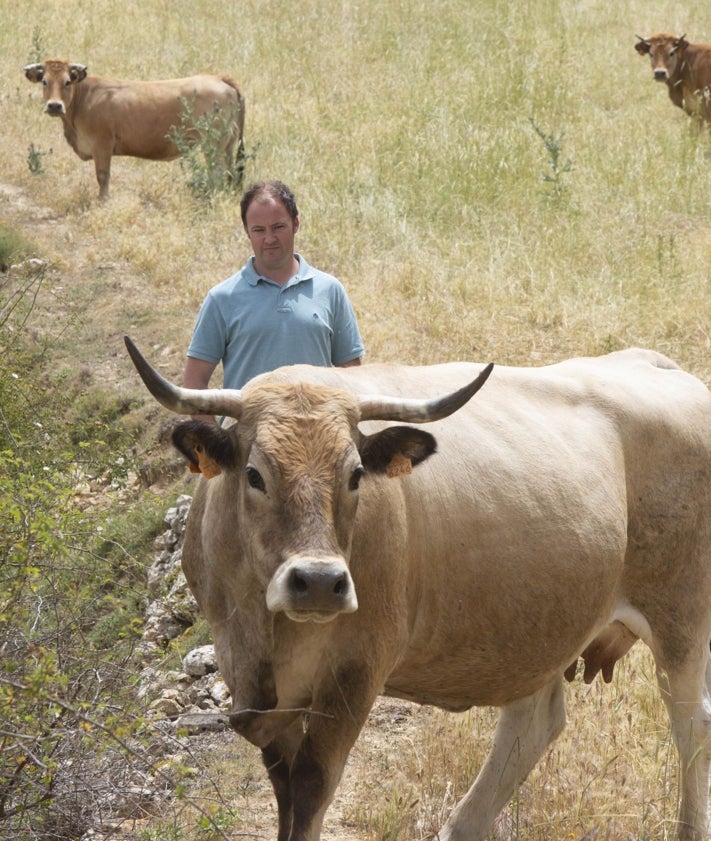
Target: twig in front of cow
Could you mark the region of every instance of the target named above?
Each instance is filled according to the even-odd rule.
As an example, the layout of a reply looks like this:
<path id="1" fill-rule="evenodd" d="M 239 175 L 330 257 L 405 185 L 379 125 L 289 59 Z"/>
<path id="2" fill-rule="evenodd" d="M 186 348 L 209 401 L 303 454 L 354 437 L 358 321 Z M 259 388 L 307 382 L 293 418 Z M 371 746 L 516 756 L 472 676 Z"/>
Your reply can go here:
<path id="1" fill-rule="evenodd" d="M 312 716 L 319 716 L 324 718 L 335 719 L 334 715 L 309 708 L 292 708 L 284 709 L 281 708 L 277 709 L 266 710 L 248 709 L 243 709 L 236 711 L 232 711 L 233 713 L 244 714 L 262 715 L 290 713 L 302 713 L 302 728 L 304 735 L 308 732 L 310 724 L 310 720 Z"/>

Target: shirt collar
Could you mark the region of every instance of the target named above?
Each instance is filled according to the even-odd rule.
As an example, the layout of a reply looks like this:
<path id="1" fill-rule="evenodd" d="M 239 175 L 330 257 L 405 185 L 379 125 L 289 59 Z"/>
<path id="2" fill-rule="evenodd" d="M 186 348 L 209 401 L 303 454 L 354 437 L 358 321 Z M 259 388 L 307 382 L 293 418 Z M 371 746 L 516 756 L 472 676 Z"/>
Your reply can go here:
<path id="1" fill-rule="evenodd" d="M 314 270 L 300 254 L 294 253 L 299 263 L 299 268 L 297 274 L 287 282 L 283 288 L 289 287 L 313 278 L 315 274 Z M 243 271 L 246 277 L 247 282 L 252 286 L 256 286 L 261 280 L 271 284 L 276 282 L 259 274 L 256 270 L 254 264 L 254 256 L 251 256 Z"/>

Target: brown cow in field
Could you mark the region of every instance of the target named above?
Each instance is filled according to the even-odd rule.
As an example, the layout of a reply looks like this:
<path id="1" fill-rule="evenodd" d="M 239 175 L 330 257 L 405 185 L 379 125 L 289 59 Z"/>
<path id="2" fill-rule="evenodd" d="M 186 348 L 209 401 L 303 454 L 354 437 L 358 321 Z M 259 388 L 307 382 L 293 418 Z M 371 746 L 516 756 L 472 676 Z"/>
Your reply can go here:
<path id="1" fill-rule="evenodd" d="M 484 841 L 496 817 L 565 724 L 564 675 L 580 655 L 585 661 L 585 679 L 611 676 L 614 663 L 640 638 L 651 648 L 681 762 L 677 835 L 685 841 L 706 841 L 711 742 L 711 395 L 705 385 L 659 354 L 636 349 L 537 368 L 495 368 L 459 362 L 425 367 L 370 365 L 347 369 L 291 366 L 257 377 L 240 390 L 189 390 L 172 385 L 150 366 L 127 338 L 129 352 L 148 389 L 161 404 L 178 414 L 219 414 L 234 419 L 230 427 L 185 420 L 175 428 L 173 440 L 192 464 L 202 469 L 185 532 L 182 564 L 189 584 L 212 629 L 219 667 L 232 695 L 231 725 L 260 750 L 274 788 L 279 810 L 278 841 L 316 841 L 351 749 L 378 693 L 460 712 L 476 705 L 502 707 L 490 754 L 475 781 L 437 836 L 442 841 Z M 407 424 L 429 423 L 428 431 Z"/>
<path id="2" fill-rule="evenodd" d="M 667 83 L 669 96 L 672 102 L 688 114 L 711 122 L 711 44 L 692 44 L 685 40 L 685 36 L 678 37 L 670 34 L 660 33 L 647 38 L 638 37 L 635 48 L 640 55 L 650 55 L 654 80 Z"/>
<path id="3" fill-rule="evenodd" d="M 186 105 L 192 109 L 191 119 L 196 120 L 202 115 L 218 110 L 224 111 L 226 123 L 225 166 L 230 167 L 235 150 L 241 156 L 245 111 L 244 100 L 235 82 L 227 76 L 199 75 L 185 78 L 157 81 L 128 81 L 87 75 L 86 66 L 61 60 L 51 59 L 24 67 L 25 76 L 33 83 L 42 82 L 45 105 L 44 110 L 49 116 L 62 118 L 65 139 L 82 160 L 94 160 L 100 199 L 108 198 L 111 159 L 114 154 L 163 161 L 179 158 L 179 150 L 168 136 L 172 128 L 181 128 L 181 119 Z M 195 142 L 197 137 L 188 133 L 185 140 Z"/>

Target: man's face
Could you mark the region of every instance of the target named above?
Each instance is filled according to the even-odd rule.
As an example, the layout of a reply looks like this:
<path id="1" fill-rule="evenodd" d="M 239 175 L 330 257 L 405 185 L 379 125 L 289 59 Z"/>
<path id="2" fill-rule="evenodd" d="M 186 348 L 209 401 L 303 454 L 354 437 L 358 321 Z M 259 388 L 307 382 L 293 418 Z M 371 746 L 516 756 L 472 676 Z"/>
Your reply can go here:
<path id="1" fill-rule="evenodd" d="M 259 273 L 269 277 L 273 273 L 281 271 L 291 267 L 294 253 L 294 239 L 299 226 L 298 218 L 293 221 L 282 203 L 270 197 L 262 197 L 254 200 L 247 209 L 245 229 L 255 254 L 255 265 Z"/>

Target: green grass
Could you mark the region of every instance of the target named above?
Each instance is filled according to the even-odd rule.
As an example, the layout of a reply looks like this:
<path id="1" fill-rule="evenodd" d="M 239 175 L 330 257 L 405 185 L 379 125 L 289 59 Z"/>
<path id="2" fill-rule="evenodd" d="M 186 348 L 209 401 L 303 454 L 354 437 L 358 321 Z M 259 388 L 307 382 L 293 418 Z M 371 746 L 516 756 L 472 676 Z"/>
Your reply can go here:
<path id="1" fill-rule="evenodd" d="M 93 168 L 77 159 L 60 136 L 59 126 L 41 114 L 40 93 L 19 72 L 33 44 L 87 63 L 92 72 L 149 79 L 206 69 L 233 74 L 244 90 L 247 104 L 246 145 L 256 150 L 245 177 L 281 177 L 294 187 L 303 212 L 299 245 L 314 263 L 332 270 L 347 283 L 361 318 L 370 358 L 422 362 L 474 356 L 515 363 L 544 361 L 631 344 L 654 345 L 709 379 L 708 227 L 711 216 L 711 145 L 690 132 L 690 121 L 651 80 L 650 67 L 633 50 L 635 30 L 682 27 L 691 37 L 706 38 L 704 5 L 693 2 L 681 22 L 670 5 L 657 7 L 653 18 L 640 1 L 617 6 L 614 20 L 578 4 L 537 2 L 507 9 L 494 2 L 401 3 L 375 9 L 368 3 L 340 3 L 328 10 L 313 0 L 288 11 L 276 4 L 247 3 L 221 10 L 218 26 L 210 2 L 192 4 L 189 29 L 181 14 L 155 1 L 142 4 L 137 15 L 118 16 L 110 39 L 102 35 L 104 15 L 113 20 L 114 3 L 98 1 L 81 21 L 64 21 L 57 4 L 49 3 L 45 25 L 5 3 L 7 62 L 18 74 L 6 74 L 0 94 L 10 115 L 4 129 L 28 143 L 8 142 L 0 154 L 4 173 L 62 214 L 73 216 L 95 243 L 94 263 L 119 259 L 187 301 L 179 326 L 180 345 L 187 344 L 195 308 L 212 282 L 230 273 L 249 253 L 239 228 L 236 198 L 225 197 L 208 213 L 199 212 L 176 166 L 115 158 L 110 207 L 95 208 Z M 30 143 L 54 153 L 43 158 L 43 178 L 30 180 L 25 153 Z M 560 169 L 551 185 L 551 154 L 532 124 L 559 145 Z"/>

